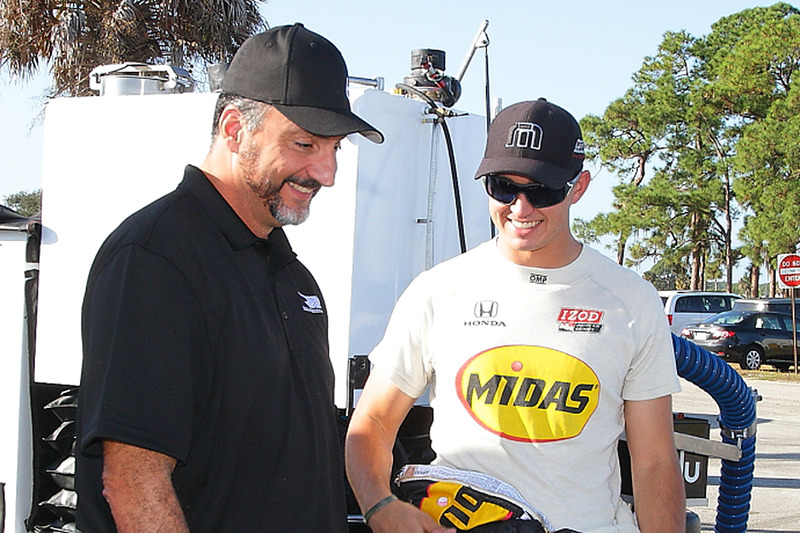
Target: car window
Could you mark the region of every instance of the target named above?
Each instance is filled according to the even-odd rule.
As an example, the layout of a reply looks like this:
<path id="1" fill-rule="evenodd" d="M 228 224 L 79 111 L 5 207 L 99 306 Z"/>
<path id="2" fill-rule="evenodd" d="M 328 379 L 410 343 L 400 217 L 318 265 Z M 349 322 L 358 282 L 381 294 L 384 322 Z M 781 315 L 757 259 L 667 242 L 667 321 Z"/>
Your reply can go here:
<path id="1" fill-rule="evenodd" d="M 706 322 L 707 323 L 718 325 L 733 325 L 738 324 L 742 322 L 749 316 L 747 313 L 737 312 L 729 312 L 720 315 L 709 318 Z"/>
<path id="2" fill-rule="evenodd" d="M 706 308 L 708 312 L 718 313 L 731 309 L 726 305 L 726 301 L 723 297 L 717 296 L 713 296 L 711 297 L 707 297 L 704 299 Z"/>
<path id="3" fill-rule="evenodd" d="M 782 321 L 778 316 L 774 315 L 762 315 L 757 317 L 755 325 L 756 329 L 766 329 L 777 330 L 786 329 Z"/>
<path id="4" fill-rule="evenodd" d="M 791 331 L 791 324 L 792 320 L 791 316 L 781 316 L 780 318 L 783 323 L 783 329 Z M 795 320 L 795 331 L 800 332 L 800 320 Z"/>
<path id="5" fill-rule="evenodd" d="M 682 296 L 676 303 L 675 308 L 675 312 L 707 312 L 702 297 L 698 296 Z"/>

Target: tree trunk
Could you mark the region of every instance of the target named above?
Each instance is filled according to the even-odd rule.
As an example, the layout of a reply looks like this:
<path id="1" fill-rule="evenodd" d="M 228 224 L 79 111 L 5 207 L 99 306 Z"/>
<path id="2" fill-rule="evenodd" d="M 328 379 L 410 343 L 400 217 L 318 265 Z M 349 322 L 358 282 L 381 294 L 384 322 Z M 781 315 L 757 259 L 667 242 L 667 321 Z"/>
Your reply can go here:
<path id="1" fill-rule="evenodd" d="M 650 154 L 649 150 L 647 153 L 641 154 L 636 155 L 635 159 L 636 161 L 636 168 L 635 173 L 630 183 L 634 185 L 639 188 L 645 177 L 646 173 L 646 167 Z"/>
<path id="2" fill-rule="evenodd" d="M 699 288 L 702 290 L 707 290 L 706 269 L 705 271 L 706 265 L 706 254 L 704 250 L 700 257 L 699 283 Z M 715 288 L 712 290 L 716 290 L 716 286 Z"/>
<path id="3" fill-rule="evenodd" d="M 725 208 L 724 212 L 725 222 L 725 261 L 726 291 L 732 294 L 733 288 L 733 263 L 732 240 L 732 235 L 731 198 L 731 186 L 729 177 L 726 172 L 725 195 Z"/>
<path id="4" fill-rule="evenodd" d="M 726 291 L 730 293 L 733 289 L 733 264 L 732 241 L 732 218 L 731 214 L 732 194 L 732 187 L 729 166 L 726 162 L 723 179 L 724 204 L 723 209 L 725 224 L 724 230 L 725 264 Z M 727 161 L 727 155 L 718 137 L 714 136 L 712 140 L 714 144 L 717 155 L 720 159 Z"/>
<path id="5" fill-rule="evenodd" d="M 749 296 L 752 298 L 759 298 L 759 288 L 760 268 L 755 264 L 751 264 L 750 269 L 750 292 Z"/>
<path id="6" fill-rule="evenodd" d="M 696 213 L 692 213 L 690 220 L 690 229 L 689 234 L 692 239 L 692 248 L 690 254 L 690 271 L 689 290 L 700 290 L 702 267 L 701 261 L 702 261 L 703 248 L 698 235 L 698 231 L 697 223 L 698 217 Z"/>
<path id="7" fill-rule="evenodd" d="M 768 291 L 767 298 L 775 298 L 777 278 L 776 277 L 776 270 L 772 268 L 771 264 L 767 264 L 768 272 Z"/>
<path id="8" fill-rule="evenodd" d="M 695 245 L 695 248 L 691 255 L 691 267 L 690 290 L 700 290 L 701 257 L 699 245 Z"/>

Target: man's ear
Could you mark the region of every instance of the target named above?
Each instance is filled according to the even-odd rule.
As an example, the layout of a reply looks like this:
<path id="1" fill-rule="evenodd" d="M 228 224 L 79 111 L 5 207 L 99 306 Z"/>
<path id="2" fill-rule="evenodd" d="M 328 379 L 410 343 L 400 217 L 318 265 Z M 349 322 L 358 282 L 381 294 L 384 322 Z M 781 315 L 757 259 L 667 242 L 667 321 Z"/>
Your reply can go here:
<path id="1" fill-rule="evenodd" d="M 242 114 L 236 106 L 229 105 L 221 112 L 219 120 L 219 131 L 221 136 L 229 149 L 232 153 L 238 153 L 241 143 L 244 129 L 242 122 Z"/>
<path id="2" fill-rule="evenodd" d="M 577 203 L 586 191 L 591 183 L 591 176 L 589 171 L 583 170 L 580 174 L 577 181 L 572 189 L 572 197 L 571 204 Z"/>

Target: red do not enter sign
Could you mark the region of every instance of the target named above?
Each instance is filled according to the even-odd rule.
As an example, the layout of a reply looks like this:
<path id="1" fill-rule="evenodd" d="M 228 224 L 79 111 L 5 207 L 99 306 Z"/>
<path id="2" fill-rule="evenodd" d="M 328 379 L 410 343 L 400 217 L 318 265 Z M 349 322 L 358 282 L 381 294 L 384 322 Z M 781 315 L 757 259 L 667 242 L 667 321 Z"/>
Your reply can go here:
<path id="1" fill-rule="evenodd" d="M 779 280 L 782 287 L 787 288 L 800 287 L 800 255 L 796 254 L 783 254 L 778 256 L 778 267 L 777 271 Z"/>

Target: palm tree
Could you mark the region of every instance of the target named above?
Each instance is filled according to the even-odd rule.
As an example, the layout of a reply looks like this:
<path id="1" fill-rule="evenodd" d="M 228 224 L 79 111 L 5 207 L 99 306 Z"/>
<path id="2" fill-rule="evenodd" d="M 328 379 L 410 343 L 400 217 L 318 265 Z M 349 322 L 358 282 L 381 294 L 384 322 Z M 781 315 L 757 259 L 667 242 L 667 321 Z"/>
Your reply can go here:
<path id="1" fill-rule="evenodd" d="M 97 66 L 123 62 L 168 63 L 191 71 L 201 64 L 229 61 L 240 44 L 250 35 L 268 27 L 258 10 L 264 0 L 0 0 L 0 68 L 6 68 L 13 77 L 24 81 L 34 75 L 42 64 L 48 64 L 52 75 L 51 96 L 79 96 L 91 94 L 88 81 L 90 72 Z"/>

